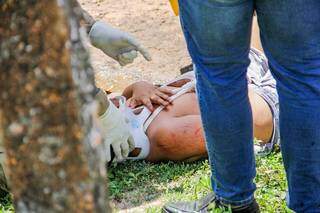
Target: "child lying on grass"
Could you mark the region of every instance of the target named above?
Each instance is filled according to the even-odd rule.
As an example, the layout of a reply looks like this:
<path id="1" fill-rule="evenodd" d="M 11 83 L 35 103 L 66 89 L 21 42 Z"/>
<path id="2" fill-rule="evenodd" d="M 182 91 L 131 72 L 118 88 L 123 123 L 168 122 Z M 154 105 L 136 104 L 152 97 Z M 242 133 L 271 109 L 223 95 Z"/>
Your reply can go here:
<path id="1" fill-rule="evenodd" d="M 166 160 L 179 161 L 193 161 L 207 156 L 207 153 L 198 104 L 194 86 L 195 82 L 194 72 L 189 72 L 161 87 L 143 81 L 132 84 L 124 90 L 122 95 L 112 99 L 113 103 L 125 113 L 132 134 L 135 140 L 136 148 L 130 154 L 128 159 L 145 159 L 151 162 L 168 161 Z M 255 49 L 251 49 L 250 54 L 251 63 L 248 69 L 247 77 L 248 81 L 248 93 L 252 109 L 253 118 L 254 136 L 258 142 L 255 146 L 255 154 L 264 155 L 270 153 L 273 147 L 279 141 L 278 118 L 278 98 L 275 81 L 272 77 L 264 55 Z"/>

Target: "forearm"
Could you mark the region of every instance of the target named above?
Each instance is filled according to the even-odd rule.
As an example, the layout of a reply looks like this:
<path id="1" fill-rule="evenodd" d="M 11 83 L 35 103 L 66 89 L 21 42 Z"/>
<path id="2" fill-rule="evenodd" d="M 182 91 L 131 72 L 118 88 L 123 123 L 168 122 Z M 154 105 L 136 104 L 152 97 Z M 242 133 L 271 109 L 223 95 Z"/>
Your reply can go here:
<path id="1" fill-rule="evenodd" d="M 104 114 L 108 108 L 110 104 L 106 94 L 100 89 L 96 88 L 95 94 L 95 98 L 99 105 L 98 114 L 100 116 Z M 82 18 L 84 22 L 85 28 L 86 26 L 86 30 L 89 34 L 89 32 L 96 21 L 87 11 L 82 8 L 78 1 L 76 1 L 76 3 L 78 7 L 81 11 Z"/>
<path id="2" fill-rule="evenodd" d="M 84 22 L 84 25 L 86 28 L 87 33 L 89 33 L 93 25 L 96 21 L 87 11 L 82 8 L 78 1 L 76 3 L 77 5 L 81 11 L 82 18 Z"/>

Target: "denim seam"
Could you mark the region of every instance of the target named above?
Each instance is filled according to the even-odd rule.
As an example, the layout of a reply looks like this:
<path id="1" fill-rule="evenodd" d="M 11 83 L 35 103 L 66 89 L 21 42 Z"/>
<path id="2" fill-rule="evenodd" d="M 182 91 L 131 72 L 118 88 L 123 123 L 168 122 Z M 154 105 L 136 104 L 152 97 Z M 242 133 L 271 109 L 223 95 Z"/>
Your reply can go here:
<path id="1" fill-rule="evenodd" d="M 223 198 L 217 195 L 216 196 L 217 200 L 218 200 L 224 205 L 231 205 L 231 207 L 242 207 L 250 204 L 254 199 L 254 195 L 250 196 L 249 198 L 239 201 L 231 201 Z"/>
<path id="2" fill-rule="evenodd" d="M 210 4 L 214 5 L 214 6 L 222 8 L 231 7 L 242 5 L 248 2 L 248 0 L 234 0 L 234 2 L 230 2 L 230 0 L 225 1 L 221 0 L 214 0 L 216 1 L 211 1 Z"/>

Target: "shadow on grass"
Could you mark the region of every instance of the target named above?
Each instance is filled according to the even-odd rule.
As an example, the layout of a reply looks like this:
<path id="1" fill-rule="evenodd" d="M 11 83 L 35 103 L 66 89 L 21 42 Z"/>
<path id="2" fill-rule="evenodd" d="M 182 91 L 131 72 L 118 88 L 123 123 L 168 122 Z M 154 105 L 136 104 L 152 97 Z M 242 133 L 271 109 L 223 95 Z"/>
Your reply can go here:
<path id="1" fill-rule="evenodd" d="M 145 203 L 157 200 L 162 194 L 167 194 L 169 190 L 170 193 L 177 194 L 184 193 L 185 189 L 186 189 L 183 183 L 183 179 L 187 179 L 197 172 L 202 172 L 207 165 L 207 161 L 199 161 L 192 163 L 177 163 L 171 162 L 156 164 L 149 163 L 142 161 L 138 162 L 126 162 L 122 164 L 114 165 L 108 168 L 109 184 L 109 194 L 114 203 L 116 203 L 117 207 L 121 209 L 126 209 L 139 206 Z M 203 175 L 207 175 L 207 173 Z"/>
<path id="2" fill-rule="evenodd" d="M 171 162 L 159 164 L 152 164 L 144 162 L 127 162 L 118 166 L 114 166 L 109 169 L 109 186 L 111 199 L 116 208 L 129 212 L 161 212 L 159 207 L 166 201 L 192 200 L 201 198 L 211 190 L 210 183 L 210 169 L 207 160 L 190 164 L 182 163 L 175 163 Z M 257 157 L 257 175 L 255 180 L 257 187 L 255 196 L 259 203 L 262 212 L 292 212 L 285 206 L 285 196 L 287 187 L 284 170 L 282 162 L 281 154 L 277 148 L 272 154 L 266 157 Z"/>

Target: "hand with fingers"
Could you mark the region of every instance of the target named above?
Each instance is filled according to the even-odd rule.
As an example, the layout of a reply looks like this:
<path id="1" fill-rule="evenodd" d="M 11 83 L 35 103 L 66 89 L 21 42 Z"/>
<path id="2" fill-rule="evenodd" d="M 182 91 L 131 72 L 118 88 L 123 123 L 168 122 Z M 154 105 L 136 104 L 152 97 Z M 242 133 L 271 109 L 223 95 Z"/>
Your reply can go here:
<path id="1" fill-rule="evenodd" d="M 147 50 L 141 46 L 139 42 L 136 41 L 134 37 L 127 33 L 114 28 L 107 24 L 101 21 L 97 21 L 92 27 L 89 33 L 89 35 L 92 45 L 100 49 L 107 55 L 119 62 L 120 66 L 124 66 L 133 62 L 138 55 L 139 51 L 147 61 L 151 61 L 151 57 Z"/>
<path id="2" fill-rule="evenodd" d="M 105 113 L 99 118 L 101 123 L 101 128 L 104 139 L 105 150 L 107 162 L 111 162 L 111 147 L 112 147 L 116 158 L 115 160 L 119 162 L 124 160 L 135 147 L 135 143 L 129 131 L 128 125 L 124 116 L 114 104 L 111 101 L 109 107 Z"/>
<path id="3" fill-rule="evenodd" d="M 170 104 L 169 97 L 174 94 L 173 93 L 169 88 L 165 87 L 163 87 L 159 88 L 147 82 L 143 81 L 136 83 L 132 85 L 132 97 L 128 99 L 127 104 L 129 107 L 134 108 L 141 105 L 145 105 L 150 111 L 154 110 L 153 104 L 167 106 Z"/>

